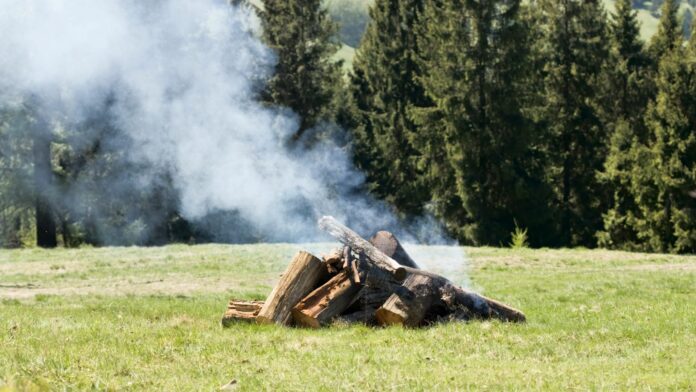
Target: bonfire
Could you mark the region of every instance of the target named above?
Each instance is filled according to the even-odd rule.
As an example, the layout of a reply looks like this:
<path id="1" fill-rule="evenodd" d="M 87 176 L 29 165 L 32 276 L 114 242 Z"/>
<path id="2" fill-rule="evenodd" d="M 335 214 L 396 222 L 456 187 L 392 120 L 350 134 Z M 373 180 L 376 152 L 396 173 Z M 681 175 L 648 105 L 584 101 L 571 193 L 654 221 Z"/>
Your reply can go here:
<path id="1" fill-rule="evenodd" d="M 223 326 L 229 326 L 237 322 L 275 323 L 280 325 L 318 328 L 339 321 L 351 323 L 359 322 L 371 325 L 398 325 L 417 327 L 445 321 L 495 318 L 503 321 L 523 322 L 527 319 L 522 312 L 509 306 L 458 286 L 443 276 L 420 269 L 418 265 L 408 254 L 394 235 L 385 231 L 378 232 L 368 241 L 330 216 L 319 219 L 319 227 L 344 245 L 319 258 L 305 251 L 300 251 L 291 261 L 282 277 L 265 301 L 247 301 L 231 300 L 222 320 Z"/>

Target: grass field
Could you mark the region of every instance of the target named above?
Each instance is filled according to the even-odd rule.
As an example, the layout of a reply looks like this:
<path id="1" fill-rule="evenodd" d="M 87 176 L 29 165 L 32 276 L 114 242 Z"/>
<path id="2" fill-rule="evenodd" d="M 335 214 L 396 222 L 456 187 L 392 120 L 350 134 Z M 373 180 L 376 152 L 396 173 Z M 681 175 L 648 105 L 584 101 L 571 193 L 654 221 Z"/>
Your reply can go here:
<path id="1" fill-rule="evenodd" d="M 471 389 L 696 390 L 696 258 L 581 250 L 517 250 L 486 248 L 463 248 L 469 259 L 468 265 L 434 265 L 461 282 L 468 275 L 473 287 L 524 310 L 530 321 L 524 325 L 489 322 L 452 323 L 419 330 L 338 325 L 321 331 L 241 324 L 225 330 L 218 324 L 229 297 L 264 299 L 298 245 L 205 246 L 153 248 L 115 248 L 47 251 L 39 250 L 0 251 L 0 390 L 215 390 L 234 379 L 236 390 L 466 390 Z M 415 248 L 418 258 L 441 254 L 437 248 Z M 319 250 L 327 245 L 316 245 L 309 248 Z"/>

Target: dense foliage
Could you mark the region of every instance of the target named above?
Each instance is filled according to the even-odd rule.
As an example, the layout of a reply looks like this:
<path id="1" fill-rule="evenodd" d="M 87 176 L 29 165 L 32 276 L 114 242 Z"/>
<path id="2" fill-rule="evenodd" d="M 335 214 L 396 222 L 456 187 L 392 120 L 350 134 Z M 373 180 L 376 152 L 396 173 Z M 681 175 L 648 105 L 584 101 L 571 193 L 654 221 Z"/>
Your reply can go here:
<path id="1" fill-rule="evenodd" d="M 367 190 L 390 204 L 401 218 L 407 219 L 432 212 L 453 236 L 466 244 L 509 244 L 512 231 L 525 231 L 532 246 L 598 246 L 643 251 L 696 252 L 696 37 L 683 32 L 683 26 L 694 26 L 691 13 L 679 14 L 679 0 L 664 0 L 655 12 L 661 17 L 657 31 L 647 44 L 642 39 L 634 0 L 617 0 L 615 11 L 608 15 L 601 2 L 585 0 L 374 0 L 365 32 L 345 30 L 358 24 L 365 2 L 356 1 L 341 33 L 359 47 L 350 74 L 342 76 L 334 56 L 339 47 L 338 29 L 327 9 L 340 10 L 338 3 L 315 0 L 267 0 L 260 14 L 264 40 L 277 54 L 277 65 L 259 98 L 268 104 L 293 109 L 300 125 L 289 146 L 320 128 L 346 128 L 341 141 L 352 150 L 356 166 L 365 173 Z M 126 194 L 105 193 L 99 183 L 141 170 L 121 157 L 128 146 L 108 144 L 109 127 L 98 114 L 80 130 L 40 122 L 41 103 L 29 99 L 0 114 L 0 246 L 18 246 L 34 242 L 47 247 L 88 243 L 154 243 L 192 240 L 254 241 L 253 237 L 213 238 L 178 216 L 176 194 L 167 178 Z M 68 205 L 46 189 L 61 189 L 62 183 L 80 191 Z M 218 222 L 246 225 L 232 212 L 207 220 L 212 232 Z M 70 136 L 76 132 L 90 132 L 92 143 L 85 144 Z"/>
<path id="2" fill-rule="evenodd" d="M 515 227 L 527 228 L 532 245 L 573 246 L 605 246 L 640 250 L 693 252 L 694 182 L 693 140 L 695 128 L 690 113 L 693 54 L 682 48 L 684 42 L 675 1 L 663 2 L 660 26 L 649 47 L 645 47 L 640 39 L 638 22 L 630 1 L 618 1 L 615 13 L 609 18 L 599 1 L 547 0 L 525 5 L 513 0 L 483 1 L 466 0 L 449 2 L 433 0 L 426 3 L 418 24 L 408 29 L 417 33 L 417 74 L 412 82 L 420 84 L 429 101 L 411 101 L 409 115 L 417 129 L 391 123 L 367 140 L 361 127 L 354 131 L 358 162 L 378 162 L 383 155 L 374 151 L 390 135 L 409 134 L 407 148 L 399 148 L 399 160 L 418 163 L 411 171 L 362 164 L 375 188 L 382 186 L 379 177 L 405 175 L 412 183 L 423 184 L 429 193 L 428 206 L 444 221 L 449 231 L 468 244 L 504 244 Z M 361 67 L 356 67 L 352 80 L 369 96 L 385 78 L 368 79 Z M 399 44 L 393 42 L 377 46 L 370 44 L 368 38 L 358 51 L 358 59 L 375 56 Z M 395 12 L 385 16 L 376 11 L 395 1 L 375 1 L 372 25 L 393 21 Z M 365 107 L 364 100 L 356 100 L 361 112 L 379 111 L 384 100 L 374 99 L 379 103 Z M 371 64 L 371 74 L 390 73 L 388 65 Z M 407 183 L 390 197 L 401 197 L 412 190 Z M 406 72 L 391 72 L 391 77 L 409 77 Z M 412 200 L 419 200 L 423 195 L 417 192 Z"/>

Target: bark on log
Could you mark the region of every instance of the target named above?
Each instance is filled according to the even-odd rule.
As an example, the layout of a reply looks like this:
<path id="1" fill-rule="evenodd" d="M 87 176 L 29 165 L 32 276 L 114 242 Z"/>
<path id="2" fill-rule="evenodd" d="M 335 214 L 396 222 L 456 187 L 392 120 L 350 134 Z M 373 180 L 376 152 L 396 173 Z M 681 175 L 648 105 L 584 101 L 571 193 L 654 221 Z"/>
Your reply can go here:
<path id="1" fill-rule="evenodd" d="M 285 272 L 265 302 L 263 307 L 256 318 L 257 323 L 262 324 L 275 323 L 285 325 L 290 323 L 292 315 L 292 308 L 304 297 L 329 279 L 329 274 L 326 265 L 309 253 L 302 251 L 296 255 L 288 266 Z"/>
<path id="2" fill-rule="evenodd" d="M 340 223 L 335 218 L 328 216 L 324 216 L 319 221 L 319 227 L 325 231 L 345 245 L 351 248 L 354 252 L 363 254 L 377 267 L 389 273 L 398 281 L 403 281 L 406 277 L 407 273 L 404 267 L 390 257 L 386 255 L 356 233 L 347 227 Z"/>
<path id="3" fill-rule="evenodd" d="M 520 322 L 526 321 L 525 315 L 520 311 L 497 301 L 464 289 L 455 285 L 447 279 L 439 275 L 417 269 L 407 268 L 409 276 L 403 287 L 411 292 L 412 296 L 405 296 L 399 292 L 394 293 L 377 312 L 378 321 L 383 324 L 403 324 L 409 326 L 419 325 L 431 306 L 447 307 L 451 312 L 456 312 L 458 308 L 464 307 L 474 315 L 481 318 L 497 318 L 503 321 Z"/>
<path id="4" fill-rule="evenodd" d="M 228 305 L 227 309 L 222 318 L 221 322 L 223 327 L 228 327 L 235 322 L 254 322 L 264 303 L 263 301 L 241 301 L 231 300 Z"/>
<path id="5" fill-rule="evenodd" d="M 413 268 L 419 268 L 416 262 L 410 257 L 396 237 L 395 235 L 387 231 L 380 231 L 370 238 L 369 242 L 385 254 L 393 259 L 401 265 Z"/>
<path id="6" fill-rule="evenodd" d="M 296 324 L 303 326 L 314 328 L 318 328 L 329 323 L 331 319 L 343 313 L 356 299 L 361 289 L 359 285 L 354 283 L 351 278 L 351 274 L 350 270 L 343 270 L 322 286 L 311 293 L 295 306 L 292 312 L 293 318 Z"/>

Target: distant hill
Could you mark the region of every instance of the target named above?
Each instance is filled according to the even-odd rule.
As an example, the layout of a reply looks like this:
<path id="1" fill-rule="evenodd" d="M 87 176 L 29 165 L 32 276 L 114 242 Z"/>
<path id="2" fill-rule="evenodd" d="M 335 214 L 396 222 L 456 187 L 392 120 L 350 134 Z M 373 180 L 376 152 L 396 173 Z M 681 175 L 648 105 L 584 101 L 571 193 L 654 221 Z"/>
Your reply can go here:
<path id="1" fill-rule="evenodd" d="M 350 70 L 353 57 L 369 19 L 368 9 L 374 0 L 324 0 L 331 16 L 340 26 L 339 35 L 343 46 L 335 57 L 344 61 L 344 67 Z M 663 0 L 633 0 L 633 4 L 638 10 L 638 17 L 641 23 L 641 35 L 646 42 L 657 30 L 660 8 Z M 684 21 L 685 35 L 689 34 L 691 16 L 696 10 L 696 0 L 682 0 L 680 13 Z M 615 0 L 603 0 L 608 11 L 613 13 Z M 257 7 L 262 7 L 262 0 L 247 0 Z"/>
<path id="2" fill-rule="evenodd" d="M 368 10 L 374 0 L 326 0 L 326 5 L 332 17 L 341 25 L 340 36 L 344 45 L 339 56 L 348 67 L 352 61 L 352 56 L 359 43 L 363 32 L 369 19 Z M 638 10 L 638 17 L 641 24 L 641 35 L 646 42 L 657 30 L 660 8 L 663 0 L 633 0 L 634 5 Z M 682 0 L 680 11 L 684 21 L 686 36 L 691 32 L 690 25 L 692 12 L 696 12 L 696 0 Z M 608 12 L 613 12 L 615 0 L 603 0 Z"/>

